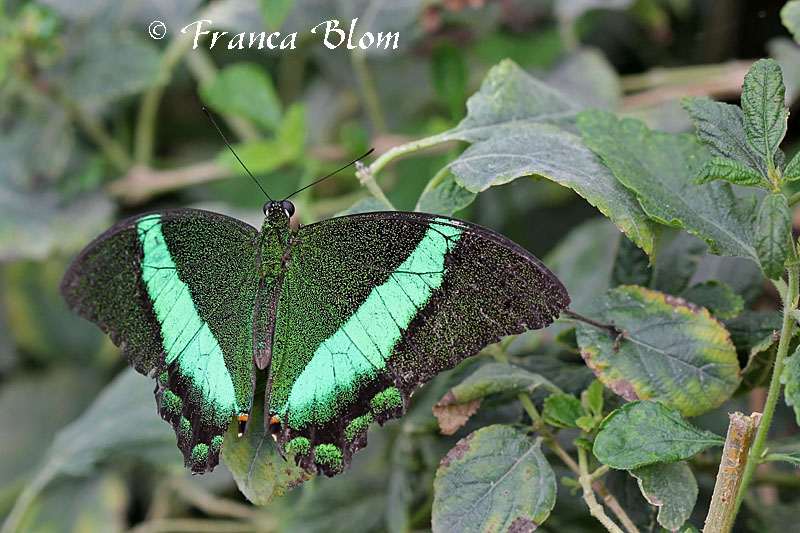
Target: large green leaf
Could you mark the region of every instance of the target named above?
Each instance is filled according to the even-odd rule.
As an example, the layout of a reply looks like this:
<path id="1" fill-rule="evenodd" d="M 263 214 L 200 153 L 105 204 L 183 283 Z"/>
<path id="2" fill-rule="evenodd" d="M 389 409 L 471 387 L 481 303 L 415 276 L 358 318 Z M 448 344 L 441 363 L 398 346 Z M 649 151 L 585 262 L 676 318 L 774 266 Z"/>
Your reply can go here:
<path id="1" fill-rule="evenodd" d="M 609 414 L 603 422 L 594 442 L 593 452 L 600 461 L 614 468 L 627 470 L 655 463 L 666 462 L 677 462 L 690 458 L 710 446 L 723 445 L 724 439 L 710 432 L 699 429 L 685 420 L 677 410 L 671 409 L 659 403 L 647 401 L 639 401 L 629 403 Z"/>
<path id="2" fill-rule="evenodd" d="M 577 117 L 584 141 L 591 149 L 601 156 L 619 181 L 634 191 L 645 212 L 654 219 L 665 224 L 684 228 L 704 239 L 714 253 L 758 260 L 753 244 L 753 197 L 738 200 L 733 194 L 729 184 L 716 181 L 701 185 L 696 184 L 694 178 L 700 168 L 708 159 L 707 152 L 693 135 L 674 136 L 665 132 L 651 131 L 642 122 L 632 119 L 620 120 L 608 112 L 594 110 L 583 112 Z"/>
<path id="3" fill-rule="evenodd" d="M 678 463 L 659 463 L 634 469 L 630 473 L 636 477 L 643 496 L 652 504 L 659 508 L 657 520 L 668 531 L 678 531 L 690 515 L 695 504 L 698 493 L 698 485 L 692 472 L 684 462 Z"/>
<path id="4" fill-rule="evenodd" d="M 784 104 L 785 96 L 785 90 L 781 70 L 777 62 L 771 59 L 759 59 L 751 68 L 745 77 L 742 89 L 741 105 L 744 116 L 744 126 L 749 146 L 768 162 L 768 166 L 772 165 L 774 155 L 786 132 L 787 127 L 788 111 Z"/>
<path id="5" fill-rule="evenodd" d="M 267 71 L 255 64 L 239 62 L 227 67 L 219 72 L 211 79 L 202 83 L 199 89 L 200 96 L 207 105 L 219 113 L 236 115 L 251 119 L 265 128 L 269 131 L 275 130 L 280 124 L 282 111 L 280 102 Z"/>
<path id="6" fill-rule="evenodd" d="M 432 529 L 437 532 L 510 531 L 531 532 L 544 522 L 555 504 L 556 490 L 555 477 L 537 442 L 528 437 L 524 432 L 502 425 L 492 425 L 474 432 L 462 440 L 443 458 L 434 482 L 434 498 L 432 514 Z"/>
<path id="7" fill-rule="evenodd" d="M 694 122 L 698 135 L 714 157 L 729 159 L 756 170 L 766 179 L 767 175 L 765 161 L 749 146 L 744 128 L 744 119 L 742 111 L 738 106 L 710 100 L 709 98 L 686 97 L 680 102 L 689 113 Z"/>
<path id="8" fill-rule="evenodd" d="M 442 432 L 446 434 L 452 434 L 466 422 L 477 410 L 485 396 L 502 392 L 519 393 L 533 390 L 541 386 L 556 389 L 551 383 L 540 375 L 512 365 L 501 363 L 489 363 L 483 365 L 474 372 L 458 385 L 452 388 L 439 400 L 433 408 L 434 413 L 438 419 Z"/>
<path id="9" fill-rule="evenodd" d="M 740 383 L 739 366 L 735 349 L 725 328 L 703 308 L 699 308 L 681 299 L 636 286 L 623 286 L 609 291 L 593 305 L 588 315 L 601 323 L 613 325 L 624 333 L 615 350 L 615 341 L 607 331 L 580 322 L 577 327 L 577 337 L 583 358 L 603 383 L 627 400 L 648 399 L 656 400 L 677 409 L 686 416 L 696 415 L 710 410 L 727 400 Z"/>
<path id="10" fill-rule="evenodd" d="M 786 197 L 782 194 L 769 194 L 762 201 L 758 213 L 756 247 L 759 257 L 760 264 L 765 275 L 771 279 L 778 279 L 783 273 L 785 269 L 785 262 L 789 252 L 792 225 L 791 220 L 791 212 Z"/>

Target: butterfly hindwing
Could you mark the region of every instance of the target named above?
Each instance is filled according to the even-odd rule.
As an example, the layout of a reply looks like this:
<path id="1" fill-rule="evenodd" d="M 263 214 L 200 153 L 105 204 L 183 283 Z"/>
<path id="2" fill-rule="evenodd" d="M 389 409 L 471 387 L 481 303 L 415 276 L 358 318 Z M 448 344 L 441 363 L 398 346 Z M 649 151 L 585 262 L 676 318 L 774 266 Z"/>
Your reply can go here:
<path id="1" fill-rule="evenodd" d="M 218 464 L 222 438 L 234 414 L 249 413 L 252 400 L 252 325 L 255 296 L 259 279 L 256 260 L 258 231 L 235 219 L 205 211 L 180 209 L 145 214 L 122 221 L 100 236 L 75 259 L 62 280 L 61 290 L 70 308 L 102 327 L 122 350 L 129 363 L 139 372 L 156 378 L 156 398 L 160 415 L 174 427 L 186 465 L 196 472 L 208 471 Z"/>
<path id="2" fill-rule="evenodd" d="M 382 423 L 407 411 L 409 396 L 416 387 L 503 336 L 548 325 L 570 301 L 562 284 L 535 257 L 501 235 L 464 221 L 416 213 L 393 212 L 360 214 L 326 220 L 300 229 L 290 245 L 275 316 L 274 341 L 268 386 L 269 420 L 282 448 L 292 452 L 306 470 L 333 475 L 348 467 L 352 453 L 366 445 L 366 429 L 373 420 Z"/>

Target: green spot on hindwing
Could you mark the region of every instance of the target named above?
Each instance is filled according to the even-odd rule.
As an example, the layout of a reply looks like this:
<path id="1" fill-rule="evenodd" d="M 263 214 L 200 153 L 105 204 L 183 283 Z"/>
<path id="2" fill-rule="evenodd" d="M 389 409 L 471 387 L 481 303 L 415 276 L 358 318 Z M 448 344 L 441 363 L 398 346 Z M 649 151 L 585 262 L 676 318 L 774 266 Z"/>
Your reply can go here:
<path id="1" fill-rule="evenodd" d="M 190 422 L 186 417 L 181 417 L 179 427 L 180 437 L 186 441 L 190 441 L 192 434 L 192 430 Z"/>
<path id="2" fill-rule="evenodd" d="M 344 434 L 347 441 L 352 441 L 361 434 L 365 433 L 370 423 L 372 422 L 373 418 L 371 413 L 367 413 L 356 418 L 350 422 L 344 430 Z"/>
<path id="3" fill-rule="evenodd" d="M 314 448 L 315 460 L 319 465 L 328 465 L 333 471 L 341 471 L 343 466 L 343 457 L 341 449 L 333 444 L 326 443 L 318 445 Z"/>
<path id="4" fill-rule="evenodd" d="M 165 371 L 159 375 L 157 379 L 160 384 L 165 385 L 166 385 L 168 381 L 169 375 L 167 371 Z"/>
<path id="5" fill-rule="evenodd" d="M 300 454 L 304 455 L 310 453 L 310 443 L 309 439 L 305 437 L 299 436 L 289 441 L 287 445 L 287 450 L 291 453 Z"/>
<path id="6" fill-rule="evenodd" d="M 390 387 L 378 393 L 371 399 L 370 404 L 373 412 L 380 413 L 403 406 L 403 402 L 399 390 L 395 387 Z"/>
<path id="7" fill-rule="evenodd" d="M 462 234 L 462 229 L 443 222 L 430 224 L 421 240 L 403 263 L 398 266 L 385 282 L 373 288 L 365 300 L 340 328 L 318 346 L 310 360 L 293 384 L 287 399 L 274 410 L 287 413 L 287 423 L 297 430 L 309 423 L 323 423 L 333 419 L 339 413 L 340 407 L 355 399 L 356 391 L 383 371 L 397 344 L 413 319 L 443 282 L 446 273 L 445 260 L 446 254 L 453 250 Z M 381 410 L 403 405 L 398 392 L 395 388 L 396 399 L 401 400 Z M 281 403 L 279 391 L 274 400 Z"/>
<path id="8" fill-rule="evenodd" d="M 203 443 L 197 443 L 192 450 L 190 461 L 192 465 L 200 465 L 205 464 L 208 460 L 208 456 L 209 448 L 207 444 Z"/>
<path id="9" fill-rule="evenodd" d="M 178 415 L 182 412 L 183 407 L 183 403 L 181 399 L 169 389 L 165 389 L 162 394 L 161 401 L 161 409 L 169 414 Z"/>
<path id="10" fill-rule="evenodd" d="M 223 441 L 223 437 L 221 435 L 217 435 L 212 438 L 211 443 L 211 450 L 214 455 L 219 454 L 222 446 Z"/>

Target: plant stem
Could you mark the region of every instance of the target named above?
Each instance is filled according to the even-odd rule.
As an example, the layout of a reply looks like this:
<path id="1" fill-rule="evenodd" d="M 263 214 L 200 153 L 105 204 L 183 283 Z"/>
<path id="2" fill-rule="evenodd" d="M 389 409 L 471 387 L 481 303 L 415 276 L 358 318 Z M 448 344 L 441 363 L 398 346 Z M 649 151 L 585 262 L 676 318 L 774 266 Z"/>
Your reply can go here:
<path id="1" fill-rule="evenodd" d="M 431 191 L 439 185 L 450 172 L 450 168 L 449 165 L 445 165 L 430 179 L 423 190 L 420 194 L 419 199 L 414 209 L 416 211 L 420 211 L 420 202 L 427 192 Z"/>
<path id="2" fill-rule="evenodd" d="M 791 207 L 795 205 L 796 203 L 800 202 L 800 190 L 789 197 L 788 201 L 788 205 Z"/>
<path id="3" fill-rule="evenodd" d="M 376 181 L 371 166 L 367 167 L 357 162 L 356 165 L 357 170 L 356 175 L 360 183 L 368 189 L 372 196 L 381 201 L 391 210 L 396 210 L 396 209 L 386 196 Z"/>
<path id="4" fill-rule="evenodd" d="M 596 518 L 607 530 L 613 533 L 623 533 L 622 529 L 608 517 L 602 505 L 597 502 L 592 484 L 591 477 L 588 471 L 587 451 L 578 446 L 579 467 L 580 473 L 578 480 L 583 490 L 583 498 L 590 510 L 590 514 Z"/>
<path id="5" fill-rule="evenodd" d="M 757 431 L 753 445 L 748 456 L 740 488 L 737 496 L 736 511 L 739 509 L 745 492 L 756 467 L 760 463 L 762 453 L 781 387 L 780 378 L 785 360 L 787 355 L 795 320 L 791 311 L 797 307 L 799 266 L 790 262 L 788 277 L 789 287 L 784 301 L 783 314 L 783 323 L 771 380 L 763 412 L 760 426 Z"/>
<path id="6" fill-rule="evenodd" d="M 438 134 L 413 141 L 392 148 L 376 159 L 367 169 L 374 175 L 382 169 L 390 162 L 400 156 L 451 141 L 456 140 L 447 135 L 448 132 Z"/>

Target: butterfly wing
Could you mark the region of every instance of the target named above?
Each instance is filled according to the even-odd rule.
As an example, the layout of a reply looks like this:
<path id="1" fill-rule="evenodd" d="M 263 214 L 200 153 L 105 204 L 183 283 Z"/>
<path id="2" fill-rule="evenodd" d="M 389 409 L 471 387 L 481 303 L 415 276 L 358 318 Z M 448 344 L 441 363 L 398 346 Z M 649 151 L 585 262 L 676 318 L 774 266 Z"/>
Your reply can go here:
<path id="1" fill-rule="evenodd" d="M 388 212 L 360 214 L 326 220 L 300 229 L 292 245 L 277 304 L 272 360 L 268 384 L 269 421 L 281 447 L 294 453 L 305 470 L 333 475 L 348 467 L 352 454 L 365 445 L 368 423 L 399 417 L 407 410 L 410 394 L 416 387 L 503 336 L 549 325 L 570 302 L 564 286 L 538 259 L 501 235 L 476 225 L 453 219 L 417 213 Z"/>
<path id="2" fill-rule="evenodd" d="M 136 370 L 157 379 L 155 394 L 159 412 L 174 428 L 187 465 L 196 473 L 210 471 L 218 464 L 223 435 L 234 415 L 249 413 L 252 400 L 252 324 L 254 301 L 258 283 L 257 252 L 257 230 L 235 219 L 205 211 L 182 209 L 140 215 L 118 223 L 85 248 L 71 264 L 61 283 L 61 291 L 70 308 L 100 326 L 122 350 L 125 357 Z"/>

